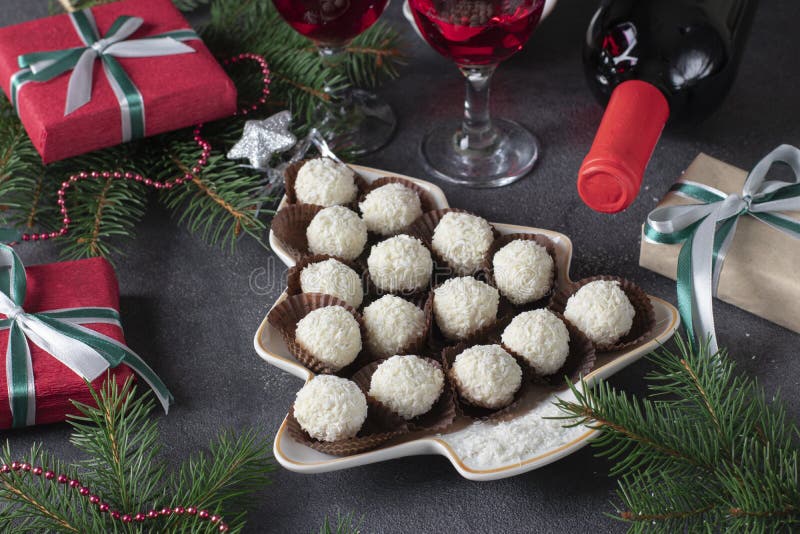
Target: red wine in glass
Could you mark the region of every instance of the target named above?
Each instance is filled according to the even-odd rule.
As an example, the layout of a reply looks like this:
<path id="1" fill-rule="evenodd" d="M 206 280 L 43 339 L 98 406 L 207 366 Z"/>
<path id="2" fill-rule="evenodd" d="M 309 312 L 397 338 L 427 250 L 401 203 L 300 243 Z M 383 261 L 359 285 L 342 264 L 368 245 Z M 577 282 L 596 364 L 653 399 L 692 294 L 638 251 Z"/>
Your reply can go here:
<path id="1" fill-rule="evenodd" d="M 386 7 L 389 0 L 273 0 L 274 5 L 289 25 L 300 34 L 313 40 L 318 43 L 333 44 L 341 44 L 346 43 L 367 29 L 375 23 Z"/>
<path id="2" fill-rule="evenodd" d="M 351 40 L 372 26 L 383 12 L 389 0 L 273 0 L 273 4 L 278 12 L 293 29 L 316 44 L 323 65 L 333 73 L 346 74 L 347 46 Z M 333 150 L 347 149 L 356 156 L 375 151 L 387 143 L 393 134 L 396 124 L 396 118 L 390 106 L 375 94 L 362 89 L 337 87 L 329 78 L 326 82 L 323 91 L 328 97 L 327 102 L 320 102 L 310 122 L 325 138 Z"/>
<path id="3" fill-rule="evenodd" d="M 412 2 L 413 11 L 418 27 L 430 45 L 441 54 L 460 65 L 479 65 L 496 64 L 506 59 L 521 49 L 527 41 L 540 20 L 544 6 L 543 0 L 501 0 L 453 2 L 433 0 L 417 0 Z"/>
<path id="4" fill-rule="evenodd" d="M 467 82 L 463 118 L 458 124 L 439 123 L 432 128 L 423 139 L 420 149 L 426 166 L 431 173 L 446 181 L 471 187 L 498 187 L 509 184 L 525 176 L 533 167 L 538 158 L 539 150 L 536 137 L 522 125 L 507 119 L 491 119 L 489 109 L 489 94 L 491 78 L 498 64 L 520 50 L 526 43 L 542 16 L 545 0 L 409 0 L 415 23 L 426 40 L 440 54 L 456 63 Z"/>

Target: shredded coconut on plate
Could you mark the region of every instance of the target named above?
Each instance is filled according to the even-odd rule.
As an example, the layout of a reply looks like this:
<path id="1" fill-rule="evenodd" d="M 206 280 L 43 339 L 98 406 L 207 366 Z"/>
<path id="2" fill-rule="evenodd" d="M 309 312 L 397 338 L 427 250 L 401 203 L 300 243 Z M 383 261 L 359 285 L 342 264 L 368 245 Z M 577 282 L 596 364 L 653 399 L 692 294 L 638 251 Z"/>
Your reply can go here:
<path id="1" fill-rule="evenodd" d="M 509 421 L 501 422 L 487 422 L 477 421 L 464 429 L 439 437 L 448 443 L 467 467 L 475 469 L 491 469 L 518 464 L 573 441 L 588 431 L 584 426 L 564 428 L 568 420 L 544 418 L 563 415 L 557 407 L 552 404 L 553 396 L 542 397 L 532 410 Z"/>

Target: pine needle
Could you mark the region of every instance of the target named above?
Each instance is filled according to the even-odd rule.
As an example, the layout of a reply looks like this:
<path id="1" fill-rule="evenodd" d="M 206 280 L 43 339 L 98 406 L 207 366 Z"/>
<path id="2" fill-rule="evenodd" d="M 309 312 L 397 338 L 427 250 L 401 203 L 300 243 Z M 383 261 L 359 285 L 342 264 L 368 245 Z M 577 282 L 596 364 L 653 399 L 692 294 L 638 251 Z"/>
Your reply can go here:
<path id="1" fill-rule="evenodd" d="M 649 357 L 658 368 L 646 376 L 651 398 L 638 398 L 627 395 L 602 382 L 591 388 L 571 386 L 577 401 L 558 401 L 559 407 L 574 424 L 587 424 L 604 432 L 592 441 L 599 455 L 615 461 L 610 473 L 619 477 L 617 494 L 621 505 L 614 517 L 630 524 L 630 532 L 771 532 L 796 529 L 800 522 L 800 473 L 798 469 L 798 427 L 787 415 L 777 395 L 770 403 L 755 379 L 737 374 L 733 363 L 724 350 L 712 355 L 706 345 L 695 351 L 685 340 L 677 339 L 677 352 L 664 349 Z"/>
<path id="2" fill-rule="evenodd" d="M 141 184 L 124 180 L 83 180 L 68 190 L 67 201 L 71 223 L 67 237 L 55 239 L 66 259 L 94 256 L 116 256 L 124 253 L 124 241 L 132 238 L 146 210 L 148 198 L 155 195 L 174 215 L 176 220 L 209 244 L 233 251 L 240 237 L 247 235 L 265 245 L 266 221 L 278 199 L 270 195 L 262 175 L 225 158 L 226 152 L 241 135 L 244 120 L 234 117 L 203 126 L 203 135 L 214 147 L 208 165 L 187 184 L 158 194 Z M 354 40 L 350 47 L 345 72 L 335 72 L 323 65 L 312 43 L 287 26 L 269 0 L 172 0 L 180 9 L 188 11 L 209 3 L 209 21 L 200 29 L 205 43 L 220 60 L 245 51 L 264 55 L 269 63 L 272 81 L 267 105 L 255 119 L 286 108 L 293 111 L 295 134 L 304 135 L 316 109 L 330 97 L 323 91 L 327 81 L 336 92 L 354 84 L 369 87 L 394 78 L 404 61 L 398 34 L 386 25 L 376 24 Z M 193 167 L 200 152 L 189 129 L 163 134 L 44 166 L 7 100 L 0 103 L 0 227 L 32 232 L 59 231 L 62 223 L 55 196 L 62 181 L 81 171 L 131 171 L 158 181 L 181 176 Z M 261 71 L 246 62 L 229 68 L 243 104 L 255 101 L 261 94 Z M 103 4 L 110 0 L 63 0 L 71 9 L 83 9 Z M 62 12 L 65 6 L 51 0 L 51 10 Z"/>

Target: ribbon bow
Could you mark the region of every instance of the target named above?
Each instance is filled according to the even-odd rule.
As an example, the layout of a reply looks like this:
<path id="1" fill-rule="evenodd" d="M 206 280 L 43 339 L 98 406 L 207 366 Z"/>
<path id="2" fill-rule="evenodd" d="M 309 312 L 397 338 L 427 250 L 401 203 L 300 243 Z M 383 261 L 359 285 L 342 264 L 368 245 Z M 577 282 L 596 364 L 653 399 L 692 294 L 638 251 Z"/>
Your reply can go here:
<path id="1" fill-rule="evenodd" d="M 71 308 L 52 310 L 36 313 L 28 313 L 22 307 L 26 293 L 26 276 L 23 264 L 12 248 L 0 243 L 0 314 L 5 315 L 6 319 L 0 319 L 0 330 L 9 330 L 8 343 L 6 351 L 6 371 L 8 392 L 14 427 L 35 425 L 36 396 L 29 342 L 39 346 L 83 379 L 91 381 L 107 370 L 124 363 L 134 370 L 153 390 L 166 413 L 173 396 L 156 374 L 140 357 L 118 341 L 80 325 L 90 323 L 103 323 L 121 326 L 118 312 L 110 308 Z"/>
<path id="2" fill-rule="evenodd" d="M 679 254 L 677 276 L 678 308 L 690 339 L 698 341 L 696 333 L 709 338 L 709 348 L 715 353 L 718 349 L 714 326 L 712 299 L 717 293 L 720 275 L 726 254 L 733 240 L 739 218 L 745 215 L 751 216 L 770 226 L 800 240 L 800 221 L 779 213 L 785 211 L 800 211 L 800 149 L 789 145 L 781 145 L 764 157 L 749 173 L 741 194 L 728 194 L 703 184 L 680 180 L 670 190 L 682 196 L 700 201 L 698 204 L 658 207 L 649 214 L 644 232 L 645 238 L 652 242 L 664 244 L 684 243 Z M 766 180 L 767 173 L 774 162 L 787 164 L 794 172 L 794 182 Z"/>
<path id="3" fill-rule="evenodd" d="M 101 38 L 91 11 L 87 9 L 68 14 L 76 32 L 86 46 L 53 51 L 37 52 L 20 55 L 17 60 L 21 70 L 16 72 L 11 78 L 10 92 L 12 104 L 17 108 L 19 91 L 27 82 L 46 82 L 72 69 L 68 85 L 64 115 L 68 115 L 91 100 L 95 59 L 102 59 L 104 71 L 119 103 L 122 120 L 122 140 L 126 141 L 144 136 L 145 128 L 144 100 L 141 94 L 116 58 L 148 57 L 192 53 L 196 52 L 193 48 L 179 41 L 198 39 L 197 33 L 190 29 L 177 30 L 139 39 L 128 39 L 143 25 L 143 19 L 137 17 L 121 16 L 116 19 L 106 34 Z"/>

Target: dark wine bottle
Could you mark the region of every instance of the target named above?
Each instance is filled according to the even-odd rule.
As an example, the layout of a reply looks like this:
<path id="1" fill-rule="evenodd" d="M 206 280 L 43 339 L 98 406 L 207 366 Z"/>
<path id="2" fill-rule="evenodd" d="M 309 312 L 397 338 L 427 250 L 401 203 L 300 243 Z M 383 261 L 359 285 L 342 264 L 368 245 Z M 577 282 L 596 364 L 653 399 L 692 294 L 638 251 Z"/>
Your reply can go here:
<path id="1" fill-rule="evenodd" d="M 684 124 L 698 123 L 718 108 L 733 83 L 757 5 L 759 0 L 603 0 L 588 28 L 583 57 L 586 76 L 593 93 L 607 107 L 591 149 L 584 160 L 578 175 L 578 191 L 585 203 L 597 211 L 612 213 L 628 208 L 638 193 L 644 172 L 666 122 Z"/>

